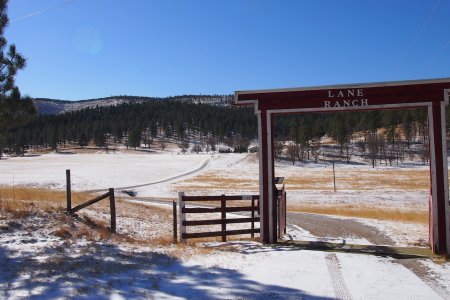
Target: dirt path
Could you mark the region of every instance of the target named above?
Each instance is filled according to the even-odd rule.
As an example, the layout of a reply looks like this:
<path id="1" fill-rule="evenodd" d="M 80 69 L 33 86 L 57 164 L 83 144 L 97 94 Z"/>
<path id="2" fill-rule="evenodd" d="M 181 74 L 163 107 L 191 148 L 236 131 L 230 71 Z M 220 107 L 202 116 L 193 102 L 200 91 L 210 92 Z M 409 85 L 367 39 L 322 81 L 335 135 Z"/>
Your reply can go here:
<path id="1" fill-rule="evenodd" d="M 436 280 L 436 275 L 426 266 L 416 259 L 398 259 L 394 262 L 401 264 L 412 272 L 417 276 L 424 282 L 439 295 L 443 299 L 450 299 L 450 293 L 440 282 Z"/>
<path id="2" fill-rule="evenodd" d="M 210 160 L 208 158 L 202 165 L 195 169 L 175 176 L 158 181 L 138 185 L 122 187 L 115 188 L 116 191 L 120 191 L 120 190 L 136 188 L 153 185 L 167 182 L 181 178 L 198 172 L 202 170 L 209 164 Z M 108 189 L 99 189 L 97 190 L 90 190 L 86 192 L 97 192 L 108 191 Z"/>
<path id="3" fill-rule="evenodd" d="M 396 244 L 392 239 L 382 234 L 380 231 L 373 227 L 361 223 L 351 219 L 343 219 L 330 217 L 323 215 L 303 213 L 299 213 L 287 212 L 287 224 L 294 224 L 308 231 L 315 236 L 319 237 L 340 238 L 346 238 L 353 237 L 364 238 L 374 245 L 385 245 L 392 246 Z"/>
<path id="4" fill-rule="evenodd" d="M 342 238 L 351 237 L 364 238 L 374 245 L 385 245 L 392 246 L 396 243 L 390 238 L 375 228 L 361 223 L 355 220 L 349 219 L 343 219 L 331 217 L 323 215 L 303 213 L 299 213 L 287 212 L 287 225 L 292 224 L 300 227 L 308 231 L 315 236 L 320 237 Z M 450 299 L 450 293 L 435 278 L 431 270 L 421 263 L 419 259 L 396 259 L 395 262 L 402 265 L 416 275 L 439 295 L 444 299 Z M 341 299 L 351 299 L 351 295 L 346 291 L 345 286 L 340 278 L 336 268 L 338 262 L 336 256 L 326 256 L 328 266 L 336 294 Z"/>

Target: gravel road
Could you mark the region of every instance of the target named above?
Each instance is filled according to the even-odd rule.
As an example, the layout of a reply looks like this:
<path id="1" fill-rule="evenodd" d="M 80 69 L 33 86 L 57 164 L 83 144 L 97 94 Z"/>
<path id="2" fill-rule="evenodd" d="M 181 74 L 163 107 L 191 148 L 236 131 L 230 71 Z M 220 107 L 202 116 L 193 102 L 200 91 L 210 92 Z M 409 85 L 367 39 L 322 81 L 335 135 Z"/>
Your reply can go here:
<path id="1" fill-rule="evenodd" d="M 395 242 L 375 228 L 361 223 L 355 220 L 335 218 L 323 215 L 304 213 L 287 212 L 287 224 L 294 224 L 308 231 L 315 236 L 319 237 L 340 238 L 346 238 L 353 237 L 364 238 L 374 245 L 386 245 L 390 246 L 395 245 Z"/>
<path id="2" fill-rule="evenodd" d="M 383 245 L 392 246 L 396 243 L 390 238 L 375 228 L 361 223 L 355 220 L 335 218 L 323 215 L 304 213 L 287 212 L 287 224 L 296 225 L 308 231 L 315 236 L 320 237 L 345 238 L 350 237 L 364 238 L 374 245 Z M 441 297 L 444 299 L 450 299 L 450 294 L 442 284 L 436 279 L 435 274 L 417 259 L 396 259 L 395 262 L 402 265 L 420 278 Z M 335 271 L 333 266 L 338 264 L 330 258 L 334 258 L 326 256 L 327 262 L 337 295 L 342 299 L 351 299 L 351 297 L 345 289 L 345 285 L 339 280 L 339 272 Z"/>

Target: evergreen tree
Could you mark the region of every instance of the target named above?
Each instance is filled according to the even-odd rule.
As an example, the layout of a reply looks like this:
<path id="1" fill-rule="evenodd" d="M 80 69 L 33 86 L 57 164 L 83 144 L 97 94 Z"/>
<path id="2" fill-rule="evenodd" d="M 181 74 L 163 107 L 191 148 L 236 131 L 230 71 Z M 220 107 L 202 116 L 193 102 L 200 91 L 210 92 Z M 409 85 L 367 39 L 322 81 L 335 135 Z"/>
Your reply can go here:
<path id="1" fill-rule="evenodd" d="M 35 110 L 32 102 L 30 98 L 21 98 L 19 90 L 14 83 L 14 78 L 18 70 L 25 68 L 25 59 L 17 52 L 14 44 L 12 44 L 7 47 L 7 42 L 4 36 L 5 30 L 9 22 L 7 12 L 8 0 L 0 0 L 0 139 L 5 139 L 1 136 L 5 135 L 8 130 L 28 120 L 35 115 Z"/>
<path id="2" fill-rule="evenodd" d="M 142 132 L 137 126 L 129 131 L 128 143 L 130 147 L 132 147 L 136 150 L 137 147 L 140 147 L 141 143 L 141 138 Z"/>
<path id="3" fill-rule="evenodd" d="M 52 127 L 49 127 L 47 133 L 47 141 L 49 145 L 52 150 L 57 151 L 58 140 L 58 136 L 57 129 Z"/>
<path id="4" fill-rule="evenodd" d="M 82 129 L 79 133 L 78 137 L 77 138 L 78 144 L 83 150 L 83 146 L 84 147 L 88 145 L 88 140 L 84 131 Z"/>
<path id="5" fill-rule="evenodd" d="M 25 67 L 25 60 L 16 50 L 16 46 L 13 44 L 9 45 L 8 51 L 5 53 L 7 45 L 7 42 L 4 36 L 4 32 L 9 22 L 8 17 L 6 11 L 7 11 L 8 1 L 6 0 L 0 0 L 0 96 L 8 96 L 13 91 L 15 87 L 14 82 L 14 77 L 17 71 Z"/>

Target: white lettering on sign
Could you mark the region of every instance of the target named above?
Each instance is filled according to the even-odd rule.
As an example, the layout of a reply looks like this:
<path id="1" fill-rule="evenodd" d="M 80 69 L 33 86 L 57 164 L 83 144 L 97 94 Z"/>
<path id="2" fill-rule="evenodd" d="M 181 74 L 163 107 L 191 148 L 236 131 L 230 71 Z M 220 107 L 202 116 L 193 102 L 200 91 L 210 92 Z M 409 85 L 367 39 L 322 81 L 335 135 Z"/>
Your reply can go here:
<path id="1" fill-rule="evenodd" d="M 340 90 L 336 91 L 328 90 L 328 98 L 335 98 L 332 100 L 328 100 L 324 101 L 324 107 L 327 108 L 355 107 L 368 106 L 368 98 L 359 98 L 364 96 L 364 89 L 349 89 L 347 90 Z"/>
<path id="2" fill-rule="evenodd" d="M 357 107 L 368 106 L 368 99 L 355 99 L 353 100 L 342 100 L 328 101 L 324 101 L 324 107 L 327 108 L 331 108 L 350 107 Z"/>
<path id="3" fill-rule="evenodd" d="M 362 97 L 364 96 L 364 92 L 363 89 L 351 89 L 347 90 L 341 90 L 335 91 L 329 90 L 328 93 L 328 98 L 343 98 L 358 97 Z"/>

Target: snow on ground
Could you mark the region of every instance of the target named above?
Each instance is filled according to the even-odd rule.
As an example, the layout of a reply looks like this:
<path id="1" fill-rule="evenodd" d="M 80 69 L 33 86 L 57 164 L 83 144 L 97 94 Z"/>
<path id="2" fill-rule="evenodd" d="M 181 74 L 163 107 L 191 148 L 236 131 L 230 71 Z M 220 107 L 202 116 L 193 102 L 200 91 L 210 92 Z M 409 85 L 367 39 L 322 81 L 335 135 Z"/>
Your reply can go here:
<path id="1" fill-rule="evenodd" d="M 355 190 L 340 190 L 336 192 L 329 191 L 307 190 L 289 190 L 288 187 L 289 195 L 289 204 L 296 205 L 311 205 L 334 206 L 338 205 L 342 206 L 365 207 L 392 208 L 390 209 L 400 208 L 407 210 L 428 210 L 428 205 L 429 191 L 423 190 L 406 191 L 384 190 L 367 190 L 363 191 Z"/>
<path id="2" fill-rule="evenodd" d="M 162 154 L 130 153 L 112 152 L 108 154 L 72 154 L 54 153 L 44 154 L 37 157 L 24 157 L 10 158 L 0 161 L 0 183 L 6 185 L 21 185 L 45 187 L 64 189 L 66 184 L 66 168 L 71 170 L 73 190 L 90 190 L 116 188 L 137 185 L 163 180 L 197 168 L 207 161 L 210 156 L 204 155 L 178 155 L 174 152 Z"/>
<path id="3" fill-rule="evenodd" d="M 317 237 L 312 234 L 308 231 L 296 225 L 290 225 L 287 229 L 286 235 L 289 239 L 302 241 L 315 241 L 322 242 L 335 243 L 340 244 L 340 243 L 364 245 L 372 245 L 368 240 L 364 238 L 350 237 L 341 238 L 321 237 Z"/>
<path id="4" fill-rule="evenodd" d="M 0 210 L 0 299 L 49 298 L 127 299 L 332 299 L 445 299 L 450 293 L 450 266 L 448 262 L 437 263 L 430 259 L 418 260 L 428 269 L 428 276 L 435 278 L 443 292 L 437 293 L 435 287 L 392 258 L 367 255 L 303 250 L 293 247 L 267 246 L 251 241 L 178 245 L 154 242 L 160 235 L 146 234 L 146 230 L 157 232 L 171 228 L 170 210 L 167 210 L 168 224 L 163 224 L 161 219 L 155 220 L 151 217 L 137 218 L 139 212 L 126 209 L 128 215 L 118 217 L 118 230 L 122 238 L 110 239 L 91 238 L 82 234 L 75 238 L 61 233 L 60 224 L 45 215 L 29 215 L 25 221 L 15 220 Z M 193 155 L 130 153 L 117 153 L 107 154 L 46 154 L 36 157 L 10 158 L 0 161 L 0 184 L 47 187 L 61 189 L 65 188 L 65 169 L 71 169 L 74 190 L 89 190 L 133 186 L 164 181 L 156 184 L 131 189 L 141 196 L 175 198 L 178 191 L 185 191 L 189 194 L 257 193 L 258 164 L 254 157 L 245 154 Z M 413 191 L 392 187 L 377 188 L 369 186 L 363 191 L 342 185 L 336 194 L 328 189 L 322 190 L 318 187 L 301 188 L 302 181 L 286 184 L 288 191 L 288 202 L 300 204 L 347 205 L 363 203 L 371 207 L 378 206 L 400 208 L 427 209 L 428 191 L 420 186 Z M 360 222 L 377 228 L 395 240 L 398 245 L 408 244 L 423 236 L 428 226 L 414 223 L 375 220 L 359 218 Z M 287 163 L 277 163 L 277 175 L 294 178 L 299 176 L 329 178 L 329 165 L 325 171 L 317 165 L 291 166 Z M 303 240 L 334 241 L 315 237 L 304 229 L 292 227 L 288 234 Z M 89 217 L 107 220 L 108 215 L 101 210 L 86 213 Z M 407 176 L 421 175 L 426 169 L 420 166 L 412 166 L 413 173 Z M 64 226 L 80 231 L 83 224 L 75 222 Z M 356 238 L 345 242 L 351 243 L 370 244 L 366 240 Z M 203 166 L 198 172 L 179 178 L 171 179 Z M 367 167 L 352 165 L 347 168 L 356 174 L 359 169 Z M 137 243 L 129 242 L 126 236 L 132 236 L 143 241 Z M 379 173 L 390 168 L 378 168 Z M 189 189 L 195 183 L 195 188 Z"/>
<path id="5" fill-rule="evenodd" d="M 383 220 L 379 220 L 360 218 L 354 218 L 359 222 L 376 228 L 387 236 L 392 238 L 396 246 L 404 247 L 413 246 L 417 246 L 426 247 L 428 243 L 429 225 L 420 223 L 410 222 L 393 221 Z"/>
<path id="6" fill-rule="evenodd" d="M 206 243 L 202 246 L 158 246 L 121 243 L 117 240 L 99 240 L 88 235 L 76 239 L 57 237 L 53 215 L 43 215 L 29 216 L 24 223 L 8 220 L 7 216 L 0 214 L 0 299 L 13 299 L 83 298 L 92 299 L 290 299 L 442 299 L 433 289 L 410 271 L 390 258 L 365 255 L 302 250 L 285 246 L 265 246 L 255 242 Z M 438 266 L 430 260 L 422 260 L 430 267 L 449 293 L 450 271 L 448 264 Z M 81 229 L 82 224 L 75 221 L 70 227 Z"/>
<path id="7" fill-rule="evenodd" d="M 348 289 L 354 299 L 440 299 L 439 295 L 412 272 L 401 265 L 394 263 L 393 259 L 364 255 L 349 255 L 337 253 L 336 255 L 339 262 L 339 266 Z"/>

